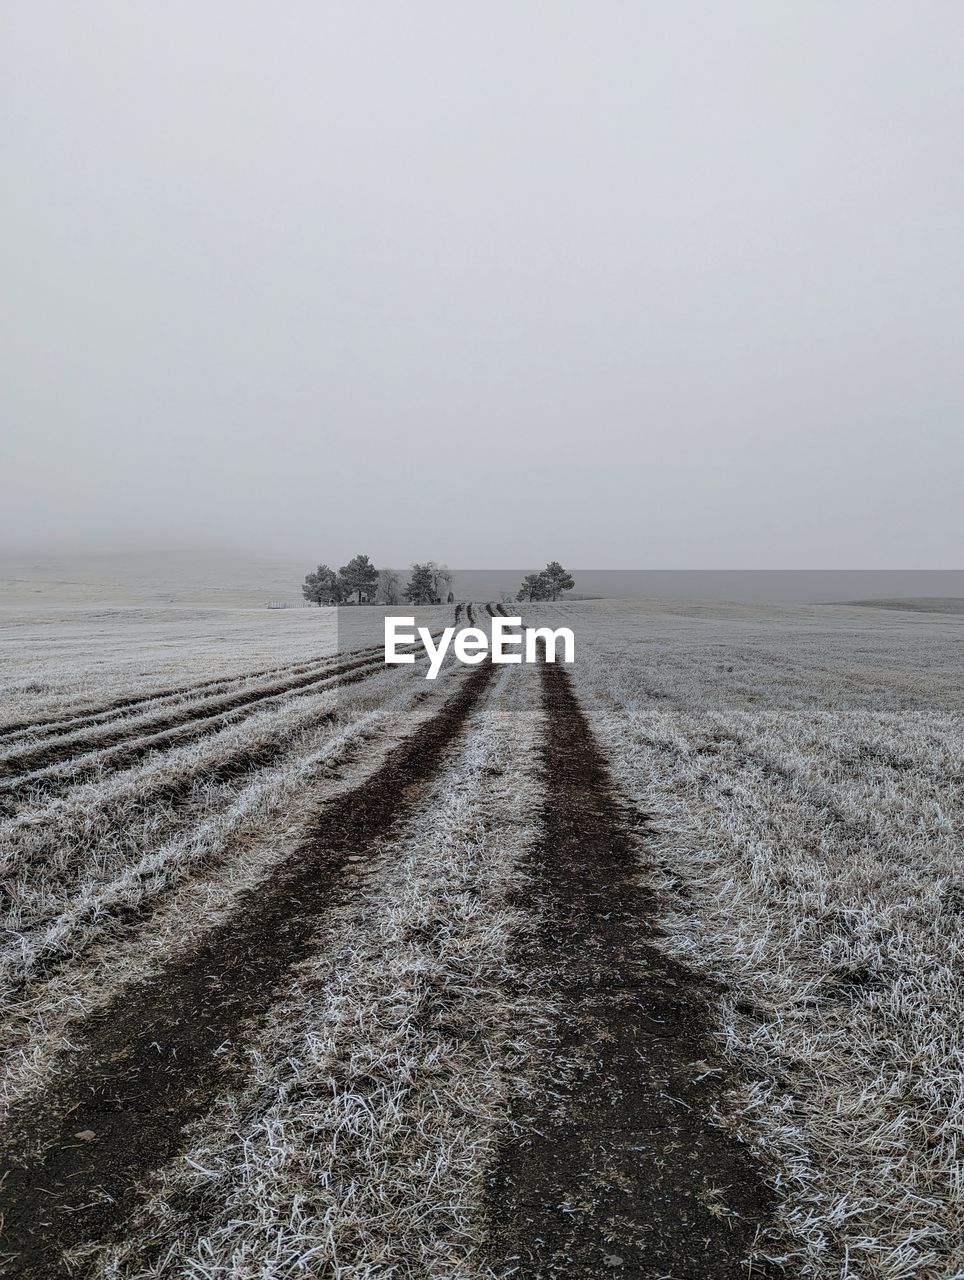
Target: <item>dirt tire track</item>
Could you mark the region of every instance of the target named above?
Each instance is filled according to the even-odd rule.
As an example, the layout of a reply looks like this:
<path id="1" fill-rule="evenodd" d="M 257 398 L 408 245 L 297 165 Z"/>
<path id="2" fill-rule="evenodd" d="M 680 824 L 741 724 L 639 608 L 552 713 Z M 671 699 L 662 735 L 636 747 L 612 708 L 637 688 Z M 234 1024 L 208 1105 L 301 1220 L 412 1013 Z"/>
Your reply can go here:
<path id="1" fill-rule="evenodd" d="M 497 603 L 494 607 L 498 615 L 505 618 L 514 617 L 520 617 L 521 615 L 519 610 L 517 609 L 515 613 L 510 614 L 502 603 Z"/>
<path id="2" fill-rule="evenodd" d="M 246 1022 L 263 1014 L 293 965 L 310 954 L 317 921 L 338 896 L 338 873 L 349 857 L 409 818 L 487 688 L 495 668 L 488 662 L 464 678 L 439 712 L 398 745 L 368 782 L 325 805 L 300 848 L 266 885 L 242 895 L 230 917 L 205 934 L 195 949 L 156 977 L 128 990 L 79 1035 L 69 1080 L 14 1118 L 4 1141 L 8 1171 L 4 1187 L 3 1249 L 20 1280 L 53 1280 L 71 1273 L 62 1251 L 78 1243 L 106 1240 L 139 1202 L 138 1181 L 178 1153 L 183 1126 L 206 1111 L 231 1077 L 218 1050 L 241 1033 Z"/>
<path id="3" fill-rule="evenodd" d="M 681 1280 L 746 1280 L 756 1237 L 772 1220 L 774 1198 L 745 1146 L 707 1119 L 722 1090 L 723 1066 L 712 1039 L 705 984 L 656 946 L 658 904 L 637 879 L 636 846 L 631 828 L 645 821 L 622 804 L 564 667 L 547 663 L 543 669 L 543 699 L 546 712 L 544 842 L 535 855 L 533 873 L 544 890 L 545 908 L 529 959 L 562 1010 L 550 1037 L 548 1068 L 561 1056 L 580 1065 L 536 1115 L 531 1104 L 518 1108 L 519 1133 L 505 1146 L 491 1197 L 492 1261 L 499 1274 L 517 1266 L 517 1275 L 588 1280 L 604 1275 Z M 757 1258 L 749 1275 L 760 1278 L 781 1274 Z"/>

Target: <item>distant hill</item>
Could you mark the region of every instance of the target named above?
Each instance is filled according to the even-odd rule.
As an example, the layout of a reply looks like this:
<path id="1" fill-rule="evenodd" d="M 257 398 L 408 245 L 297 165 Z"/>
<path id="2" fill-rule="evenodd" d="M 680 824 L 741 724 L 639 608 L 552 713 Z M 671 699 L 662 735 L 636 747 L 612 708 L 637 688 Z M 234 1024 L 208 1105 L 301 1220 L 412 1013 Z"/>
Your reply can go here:
<path id="1" fill-rule="evenodd" d="M 964 598 L 944 597 L 918 597 L 902 599 L 869 599 L 846 602 L 855 606 L 918 612 L 964 615 Z"/>

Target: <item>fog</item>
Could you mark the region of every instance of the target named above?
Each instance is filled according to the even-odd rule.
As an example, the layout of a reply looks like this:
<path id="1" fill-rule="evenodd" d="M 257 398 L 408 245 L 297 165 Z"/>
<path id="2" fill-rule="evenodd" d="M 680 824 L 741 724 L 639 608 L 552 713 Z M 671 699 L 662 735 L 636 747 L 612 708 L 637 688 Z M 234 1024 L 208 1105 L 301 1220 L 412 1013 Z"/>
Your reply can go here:
<path id="1" fill-rule="evenodd" d="M 467 567 L 559 560 L 602 568 L 957 568 L 962 547 L 964 212 L 964 8 L 956 3 L 621 3 L 287 3 L 9 0 L 0 10 L 0 89 L 3 459 L 0 469 L 0 540 L 6 547 L 163 546 L 211 542 L 339 564 L 361 549 L 383 564 L 431 556 Z"/>

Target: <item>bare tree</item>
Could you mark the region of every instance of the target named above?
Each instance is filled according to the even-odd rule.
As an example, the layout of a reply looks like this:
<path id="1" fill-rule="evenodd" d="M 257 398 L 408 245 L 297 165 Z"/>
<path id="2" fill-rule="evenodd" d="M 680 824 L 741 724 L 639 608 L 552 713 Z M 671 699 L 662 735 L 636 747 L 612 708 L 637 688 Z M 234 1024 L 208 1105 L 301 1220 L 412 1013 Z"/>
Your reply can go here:
<path id="1" fill-rule="evenodd" d="M 401 597 L 401 580 L 399 575 L 393 570 L 389 568 L 384 568 L 379 570 L 376 598 L 377 602 L 386 605 L 396 605 L 400 603 Z"/>
<path id="2" fill-rule="evenodd" d="M 425 567 L 429 569 L 432 577 L 432 590 L 437 603 L 441 603 L 446 599 L 451 590 L 454 579 L 454 574 L 447 566 L 431 560 L 425 563 Z"/>

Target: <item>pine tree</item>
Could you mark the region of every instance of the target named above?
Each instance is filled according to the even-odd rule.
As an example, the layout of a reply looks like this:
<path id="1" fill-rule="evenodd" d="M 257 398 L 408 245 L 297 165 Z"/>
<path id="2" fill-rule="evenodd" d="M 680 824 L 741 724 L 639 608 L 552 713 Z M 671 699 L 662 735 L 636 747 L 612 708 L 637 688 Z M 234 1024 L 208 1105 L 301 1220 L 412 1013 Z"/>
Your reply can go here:
<path id="1" fill-rule="evenodd" d="M 530 574 L 525 576 L 516 597 L 517 601 L 532 601 L 548 599 L 551 592 L 551 585 L 544 572 L 539 574 Z"/>
<path id="2" fill-rule="evenodd" d="M 307 574 L 302 590 L 305 599 L 320 606 L 324 604 L 337 603 L 341 596 L 341 585 L 335 571 L 325 564 L 320 564 L 316 570 Z"/>
<path id="3" fill-rule="evenodd" d="M 367 555 L 357 555 L 338 571 L 346 596 L 358 592 L 358 601 L 360 605 L 363 594 L 372 596 L 378 583 L 379 571 L 371 562 Z"/>
<path id="4" fill-rule="evenodd" d="M 412 576 L 404 592 L 405 600 L 415 605 L 421 605 L 432 604 L 436 602 L 436 597 L 432 569 L 428 564 L 413 564 L 412 569 Z"/>
<path id="5" fill-rule="evenodd" d="M 553 561 L 548 563 L 545 570 L 541 576 L 545 578 L 549 588 L 549 598 L 556 601 L 563 591 L 570 590 L 574 587 L 574 580 L 568 571 L 563 568 L 559 562 Z"/>

